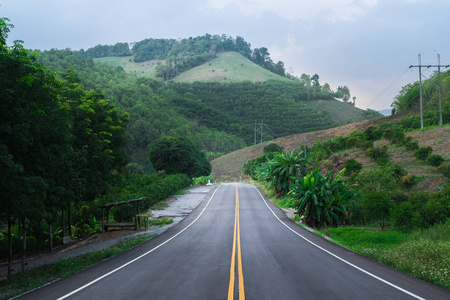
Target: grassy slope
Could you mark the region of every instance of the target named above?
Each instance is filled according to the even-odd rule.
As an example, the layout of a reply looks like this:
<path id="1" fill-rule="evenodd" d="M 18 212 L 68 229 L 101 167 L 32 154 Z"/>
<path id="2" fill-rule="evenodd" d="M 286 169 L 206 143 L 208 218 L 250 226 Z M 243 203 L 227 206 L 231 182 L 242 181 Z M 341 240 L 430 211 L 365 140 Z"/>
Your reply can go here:
<path id="1" fill-rule="evenodd" d="M 173 79 L 174 81 L 179 82 L 211 81 L 224 83 L 231 82 L 240 82 L 245 81 L 260 82 L 275 79 L 284 81 L 288 81 L 288 79 L 275 74 L 255 64 L 237 52 L 224 52 L 218 54 L 216 58 L 211 61 L 182 73 Z"/>
<path id="2" fill-rule="evenodd" d="M 156 67 L 158 63 L 164 63 L 164 60 L 153 60 L 144 62 L 136 63 L 133 60 L 131 56 L 126 57 L 113 57 L 95 58 L 94 61 L 98 63 L 106 63 L 117 67 L 118 66 L 122 67 L 127 73 L 131 73 L 133 75 L 156 79 L 160 79 L 156 77 Z"/>
<path id="3" fill-rule="evenodd" d="M 362 110 L 350 104 L 347 104 L 339 101 L 321 100 L 312 100 L 310 101 L 305 101 L 304 103 L 313 108 L 319 111 L 324 111 L 328 112 L 330 116 L 331 116 L 338 121 L 340 125 L 344 125 L 355 122 L 359 122 L 368 119 L 363 115 Z"/>
<path id="4" fill-rule="evenodd" d="M 436 190 L 437 186 L 449 181 L 436 172 L 436 168 L 425 164 L 415 159 L 412 152 L 405 150 L 405 148 L 394 145 L 390 145 L 387 141 L 382 140 L 375 143 L 375 147 L 386 143 L 389 147 L 389 152 L 394 163 L 402 166 L 406 169 L 408 173 L 418 176 L 423 176 L 423 180 L 414 188 L 421 191 L 432 192 Z M 279 138 L 272 142 L 284 147 L 285 151 L 299 150 L 300 145 L 305 144 L 311 146 L 318 140 L 325 140 L 337 136 L 345 136 L 349 134 L 354 130 L 364 130 L 367 126 L 375 124 L 381 121 L 392 121 L 402 116 L 392 116 L 378 119 L 364 121 L 326 130 L 300 134 Z M 211 162 L 213 167 L 212 174 L 214 178 L 219 181 L 233 181 L 240 180 L 242 175 L 243 164 L 249 159 L 255 158 L 263 153 L 263 147 L 270 143 L 267 142 L 233 152 L 216 159 Z M 433 147 L 433 154 L 438 154 L 446 159 L 450 159 L 450 125 L 424 130 L 406 134 L 412 137 L 419 142 L 420 147 L 429 146 Z M 337 159 L 324 162 L 321 171 L 325 173 L 332 169 L 336 171 L 342 169 L 345 161 L 352 158 L 358 160 L 367 168 L 372 168 L 376 166 L 361 150 L 355 149 L 338 155 Z"/>

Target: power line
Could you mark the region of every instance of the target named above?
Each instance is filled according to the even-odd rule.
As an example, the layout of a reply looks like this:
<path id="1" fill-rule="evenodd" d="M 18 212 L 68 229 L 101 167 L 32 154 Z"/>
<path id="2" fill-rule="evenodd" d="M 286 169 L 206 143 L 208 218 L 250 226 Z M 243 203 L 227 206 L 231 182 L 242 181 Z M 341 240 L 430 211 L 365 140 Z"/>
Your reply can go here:
<path id="1" fill-rule="evenodd" d="M 377 100 L 386 92 L 402 77 L 409 71 L 409 68 L 408 68 L 400 75 L 383 91 L 369 103 L 366 107 L 367 108 Z"/>

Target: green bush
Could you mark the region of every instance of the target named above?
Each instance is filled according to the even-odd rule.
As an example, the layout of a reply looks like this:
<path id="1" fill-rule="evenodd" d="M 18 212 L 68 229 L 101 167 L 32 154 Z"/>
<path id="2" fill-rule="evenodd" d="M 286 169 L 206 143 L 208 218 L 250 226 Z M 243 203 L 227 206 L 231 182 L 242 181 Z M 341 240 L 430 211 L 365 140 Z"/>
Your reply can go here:
<path id="1" fill-rule="evenodd" d="M 429 200 L 424 206 L 423 213 L 425 226 L 428 227 L 432 226 L 436 224 L 445 222 L 445 220 L 450 219 L 450 187 L 447 187 L 446 189 L 440 192 L 435 193 L 431 196 Z"/>
<path id="2" fill-rule="evenodd" d="M 444 161 L 444 158 L 441 156 L 436 154 L 428 157 L 427 162 L 430 165 L 435 167 L 439 167 Z"/>
<path id="3" fill-rule="evenodd" d="M 381 139 L 383 135 L 383 131 L 380 129 L 376 127 L 371 125 L 372 126 L 367 127 L 365 131 L 364 130 L 364 135 L 367 140 L 374 141 Z"/>
<path id="4" fill-rule="evenodd" d="M 401 177 L 405 176 L 407 175 L 407 171 L 403 169 L 400 165 L 391 165 L 389 166 L 388 167 L 389 171 L 392 172 L 393 175 L 397 182 L 399 182 Z"/>
<path id="5" fill-rule="evenodd" d="M 418 213 L 415 208 L 414 205 L 409 202 L 402 202 L 397 206 L 393 209 L 391 217 L 392 224 L 394 228 L 403 232 L 411 232 L 415 228 L 415 224 L 414 219 L 418 217 Z"/>
<path id="6" fill-rule="evenodd" d="M 418 159 L 424 161 L 429 157 L 432 152 L 432 148 L 429 146 L 425 147 L 422 147 L 418 149 L 414 152 L 414 156 Z"/>
<path id="7" fill-rule="evenodd" d="M 442 174 L 448 178 L 450 178 L 450 161 L 445 161 L 438 167 L 437 171 Z"/>
<path id="8" fill-rule="evenodd" d="M 283 147 L 280 146 L 275 143 L 272 143 L 264 147 L 263 152 L 264 153 L 277 152 L 281 152 L 283 151 Z"/>
<path id="9" fill-rule="evenodd" d="M 418 149 L 419 149 L 419 145 L 417 141 L 413 141 L 412 137 L 405 137 L 402 142 L 402 145 L 404 145 L 406 149 L 410 151 L 414 151 Z"/>
<path id="10" fill-rule="evenodd" d="M 366 155 L 376 162 L 377 160 L 382 159 L 384 161 L 389 159 L 388 149 L 387 145 L 385 145 L 381 147 L 375 147 L 366 151 Z"/>
<path id="11" fill-rule="evenodd" d="M 346 161 L 345 166 L 346 172 L 345 170 L 345 175 L 348 176 L 359 173 L 362 169 L 362 164 L 354 159 L 350 159 Z"/>
<path id="12" fill-rule="evenodd" d="M 400 184 L 405 188 L 408 190 L 410 190 L 415 184 L 416 186 L 417 180 L 417 176 L 410 174 L 407 175 L 400 178 Z"/>
<path id="13" fill-rule="evenodd" d="M 362 206 L 363 213 L 367 221 L 372 221 L 378 223 L 383 232 L 387 226 L 389 221 L 392 208 L 395 206 L 395 203 L 391 200 L 388 192 L 381 191 L 379 192 L 366 192 L 361 202 Z"/>

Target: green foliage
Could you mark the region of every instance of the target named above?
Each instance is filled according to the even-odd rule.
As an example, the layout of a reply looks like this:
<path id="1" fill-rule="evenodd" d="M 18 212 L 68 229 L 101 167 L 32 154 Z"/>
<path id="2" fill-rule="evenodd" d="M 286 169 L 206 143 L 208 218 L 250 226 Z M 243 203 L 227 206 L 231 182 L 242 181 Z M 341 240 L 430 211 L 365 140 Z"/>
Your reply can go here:
<path id="1" fill-rule="evenodd" d="M 427 227 L 432 226 L 436 224 L 442 223 L 449 219 L 450 219 L 450 187 L 447 187 L 442 190 L 438 192 L 433 194 L 423 208 L 423 218 L 424 226 L 422 227 Z"/>
<path id="2" fill-rule="evenodd" d="M 427 162 L 430 165 L 435 167 L 439 167 L 444 161 L 444 158 L 441 156 L 436 154 L 428 157 Z"/>
<path id="3" fill-rule="evenodd" d="M 85 51 L 82 48 L 80 51 L 80 56 L 88 58 L 111 57 L 131 56 L 132 54 L 128 43 L 116 43 L 116 44 L 112 46 L 106 45 L 98 45 Z"/>
<path id="4" fill-rule="evenodd" d="M 442 174 L 448 178 L 450 178 L 450 161 L 444 161 L 438 168 L 438 172 Z"/>
<path id="5" fill-rule="evenodd" d="M 74 227 L 75 227 L 75 231 L 73 234 L 73 238 L 78 238 L 83 237 L 90 234 L 103 231 L 101 225 L 92 214 L 92 212 L 88 205 L 82 205 L 78 212 L 78 220 Z"/>
<path id="6" fill-rule="evenodd" d="M 364 215 L 367 221 L 373 221 L 377 223 L 380 227 L 383 232 L 387 228 L 388 222 L 390 218 L 392 208 L 394 207 L 394 203 L 391 199 L 388 192 L 382 191 L 374 191 L 372 192 L 365 192 L 362 201 L 362 207 Z"/>
<path id="7" fill-rule="evenodd" d="M 274 158 L 263 165 L 263 170 L 260 171 L 260 176 L 266 180 L 269 184 L 269 188 L 273 188 L 279 196 L 285 196 L 289 191 L 290 185 L 295 182 L 296 178 L 300 177 L 307 173 L 308 167 L 310 160 L 302 151 L 299 152 L 294 151 L 286 153 L 284 152 L 275 153 Z"/>
<path id="8" fill-rule="evenodd" d="M 391 217 L 392 223 L 394 228 L 403 232 L 410 232 L 417 226 L 418 220 L 420 217 L 420 212 L 418 212 L 416 206 L 409 202 L 402 202 L 397 206 L 393 209 Z"/>
<path id="9" fill-rule="evenodd" d="M 432 152 L 432 148 L 429 146 L 425 146 L 427 147 L 422 147 L 418 149 L 414 152 L 414 156 L 418 159 L 424 161 L 426 161 L 429 156 Z"/>
<path id="10" fill-rule="evenodd" d="M 214 183 L 215 180 L 214 179 L 212 176 L 202 176 L 193 179 L 193 185 L 205 185 Z"/>
<path id="11" fill-rule="evenodd" d="M 368 126 L 364 131 L 364 135 L 366 139 L 366 140 L 373 141 L 380 140 L 383 135 L 383 131 L 380 129 L 376 127 L 371 125 L 372 126 Z"/>
<path id="12" fill-rule="evenodd" d="M 150 219 L 149 222 L 149 226 L 157 226 L 162 227 L 166 225 L 172 224 L 173 223 L 173 219 L 171 218 L 164 218 L 162 219 Z"/>
<path id="13" fill-rule="evenodd" d="M 246 175 L 250 176 L 255 180 L 256 180 L 258 176 L 257 169 L 261 167 L 262 164 L 267 162 L 273 159 L 276 152 L 268 152 L 270 153 L 265 153 L 254 159 L 251 159 L 246 162 L 243 167 L 243 171 L 244 175 Z"/>
<path id="14" fill-rule="evenodd" d="M 399 181 L 401 185 L 409 191 L 413 186 L 417 184 L 418 180 L 417 176 L 411 174 L 407 174 L 409 175 L 402 176 Z"/>
<path id="15" fill-rule="evenodd" d="M 345 166 L 346 172 L 345 170 L 345 175 L 348 176 L 359 173 L 362 169 L 362 164 L 354 159 L 350 159 L 346 161 Z"/>
<path id="16" fill-rule="evenodd" d="M 96 200 L 97 207 L 108 203 L 114 203 L 144 197 L 149 198 L 141 204 L 140 207 L 141 211 L 146 211 L 153 205 L 165 199 L 176 192 L 191 185 L 191 180 L 187 175 L 183 174 L 167 175 L 168 176 L 129 174 L 130 173 L 117 176 L 112 187 L 109 190 L 107 194 Z M 114 208 L 113 214 L 116 221 L 125 221 L 130 220 L 134 213 L 133 209 L 133 205 L 121 205 Z M 98 217 L 101 211 L 97 211 Z"/>
<path id="17" fill-rule="evenodd" d="M 414 151 L 418 149 L 419 149 L 419 145 L 417 141 L 412 141 L 414 140 L 410 137 L 405 137 L 405 138 L 402 142 L 406 149 L 410 151 Z"/>
<path id="18" fill-rule="evenodd" d="M 155 141 L 148 146 L 148 157 L 153 166 L 156 170 L 165 170 L 167 174 L 174 174 L 181 173 L 186 174 L 191 178 L 203 176 L 208 176 L 211 172 L 211 165 L 204 153 L 198 150 L 192 142 L 186 139 L 167 136 L 168 137 L 163 137 Z"/>
<path id="19" fill-rule="evenodd" d="M 388 164 L 383 166 L 379 166 L 374 169 L 370 169 L 361 171 L 355 179 L 355 180 L 358 185 L 358 187 L 367 191 L 372 192 L 388 191 L 392 192 L 396 191 L 398 187 L 398 183 L 401 177 L 406 175 L 406 171 L 398 165 L 392 165 Z"/>
<path id="20" fill-rule="evenodd" d="M 263 153 L 280 152 L 284 152 L 283 147 L 280 146 L 275 143 L 270 143 L 270 144 L 264 147 L 263 149 Z"/>
<path id="21" fill-rule="evenodd" d="M 376 162 L 378 162 L 379 159 L 386 159 L 388 160 L 390 156 L 389 157 L 388 150 L 388 146 L 386 145 L 381 146 L 383 147 L 375 147 L 366 151 L 366 155 Z M 386 164 L 381 164 L 384 165 Z"/>
<path id="22" fill-rule="evenodd" d="M 327 176 L 320 175 L 317 168 L 302 177 L 298 178 L 297 182 L 291 185 L 289 196 L 296 199 L 294 206 L 297 210 L 298 215 L 303 215 L 305 223 L 309 226 L 317 228 L 324 226 L 334 226 L 343 225 L 348 217 L 346 209 L 346 205 L 351 202 L 356 198 L 356 194 L 350 190 L 345 181 L 340 178 L 345 169 L 343 170 L 333 179 L 331 171 Z"/>

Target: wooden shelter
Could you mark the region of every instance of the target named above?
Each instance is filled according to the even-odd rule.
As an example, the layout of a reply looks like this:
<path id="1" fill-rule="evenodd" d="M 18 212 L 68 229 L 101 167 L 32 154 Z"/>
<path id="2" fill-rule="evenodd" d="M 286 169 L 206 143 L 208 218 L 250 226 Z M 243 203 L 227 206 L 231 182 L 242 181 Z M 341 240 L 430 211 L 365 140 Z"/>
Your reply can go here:
<path id="1" fill-rule="evenodd" d="M 109 227 L 134 227 L 134 231 L 138 229 L 139 218 L 141 217 L 145 218 L 143 219 L 148 222 L 148 214 L 146 220 L 144 215 L 139 214 L 139 207 L 140 202 L 144 201 L 148 198 L 145 197 L 114 203 L 105 204 L 101 206 L 102 210 L 102 231 L 107 231 Z M 128 204 L 134 206 L 134 222 L 129 222 L 117 223 L 109 222 L 109 208 L 121 205 L 126 205 Z M 106 223 L 105 220 L 104 211 L 106 207 Z"/>

